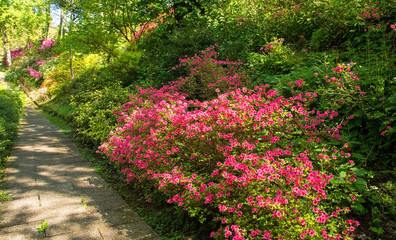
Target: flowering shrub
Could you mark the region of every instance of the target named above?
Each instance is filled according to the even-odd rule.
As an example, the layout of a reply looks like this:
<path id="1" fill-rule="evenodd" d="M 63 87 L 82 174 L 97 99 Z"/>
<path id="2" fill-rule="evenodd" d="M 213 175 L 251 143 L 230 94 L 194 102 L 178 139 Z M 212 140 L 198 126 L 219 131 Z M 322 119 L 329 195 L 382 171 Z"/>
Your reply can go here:
<path id="1" fill-rule="evenodd" d="M 48 99 L 48 89 L 46 88 L 39 88 L 38 90 L 34 90 L 29 92 L 28 95 L 32 100 L 37 101 L 47 101 Z"/>
<path id="2" fill-rule="evenodd" d="M 13 60 L 17 57 L 23 55 L 23 49 L 21 48 L 16 50 L 11 50 L 11 60 Z M 7 59 L 7 54 L 4 54 L 3 59 L 3 64 L 6 65 L 8 64 Z"/>
<path id="3" fill-rule="evenodd" d="M 50 48 L 54 46 L 56 41 L 51 39 L 46 39 L 48 40 L 43 40 L 39 41 L 41 42 L 40 50 L 41 48 L 41 50 Z"/>
<path id="4" fill-rule="evenodd" d="M 389 147 L 394 143 L 393 133 L 392 128 L 393 124 L 393 120 L 396 116 L 393 106 L 393 102 L 394 96 L 391 89 L 387 87 L 388 85 L 387 81 L 378 77 L 374 78 L 367 74 L 359 74 L 367 71 L 354 62 L 342 63 L 334 67 L 330 73 L 314 73 L 314 79 L 309 82 L 302 89 L 292 82 L 288 83 L 292 90 L 296 93 L 302 92 L 306 89 L 315 89 L 319 96 L 316 106 L 321 110 L 332 108 L 340 114 L 333 120 L 346 127 L 344 136 L 344 140 L 354 142 L 359 142 L 359 146 L 352 144 L 350 145 L 360 151 L 364 150 L 367 157 L 360 156 L 355 152 L 356 156 L 358 156 L 357 163 L 371 164 L 376 165 L 377 157 L 381 158 L 384 164 L 389 164 L 389 168 L 394 164 L 390 161 L 392 152 Z M 376 145 L 384 150 L 375 154 L 369 154 L 370 150 Z M 384 134 L 389 132 L 389 135 Z"/>
<path id="5" fill-rule="evenodd" d="M 332 111 L 319 112 L 306 107 L 318 96 L 314 93 L 299 93 L 289 98 L 278 96 L 277 91 L 268 89 L 268 85 L 257 86 L 253 89 L 237 88 L 221 94 L 216 98 L 208 101 L 188 100 L 188 94 L 178 92 L 177 82 L 159 89 L 139 89 L 139 93 L 131 96 L 131 101 L 127 103 L 117 112 L 119 125 L 108 140 L 100 147 L 100 151 L 109 156 L 117 168 L 126 175 L 128 182 L 135 181 L 151 184 L 168 197 L 168 203 L 176 204 L 203 221 L 207 216 L 218 222 L 220 229 L 210 235 L 217 238 L 250 239 L 260 238 L 271 239 L 323 238 L 328 239 L 346 239 L 359 223 L 350 219 L 346 221 L 340 215 L 350 212 L 348 207 L 340 208 L 327 203 L 327 186 L 333 178 L 334 165 L 348 162 L 350 154 L 326 143 L 330 140 L 340 141 L 340 130 L 342 125 L 331 125 L 331 121 L 339 113 Z M 301 87 L 304 82 L 299 80 L 294 83 Z"/>
<path id="6" fill-rule="evenodd" d="M 179 81 L 172 82 L 171 85 L 178 91 L 188 94 L 189 98 L 203 100 L 213 99 L 219 92 L 223 93 L 241 87 L 246 86 L 249 82 L 242 70 L 241 67 L 242 62 L 233 62 L 228 59 L 224 61 L 222 60 L 217 60 L 217 52 L 214 50 L 216 45 L 210 47 L 204 51 L 200 51 L 201 54 L 179 60 L 180 64 L 172 68 L 175 69 L 184 66 L 189 70 L 189 75 L 185 77 L 180 77 Z"/>
<path id="7" fill-rule="evenodd" d="M 259 51 L 256 54 L 255 52 L 250 54 L 250 60 L 251 66 L 259 71 L 264 72 L 285 72 L 289 71 L 294 64 L 293 61 L 294 52 L 288 47 L 283 45 L 284 39 L 280 37 L 279 39 L 275 39 L 271 42 L 270 42 L 265 46 L 261 47 Z"/>
<path id="8" fill-rule="evenodd" d="M 39 66 L 46 63 L 46 60 L 41 60 L 35 63 L 37 64 L 34 65 Z"/>
<path id="9" fill-rule="evenodd" d="M 28 68 L 25 70 L 29 71 L 30 76 L 34 77 L 35 79 L 39 79 L 41 75 L 39 71 L 35 70 L 32 68 Z"/>
<path id="10" fill-rule="evenodd" d="M 145 23 L 141 26 L 139 28 L 134 35 L 134 39 L 137 40 L 138 40 L 142 37 L 141 36 L 145 34 L 148 35 L 156 28 L 157 28 L 158 24 L 157 22 L 153 22 L 149 23 Z"/>
<path id="11" fill-rule="evenodd" d="M 360 80 L 356 73 L 353 70 L 355 63 L 351 62 L 346 64 L 344 63 L 339 64 L 334 68 L 332 70 L 332 74 L 322 76 L 322 74 L 314 73 L 314 76 L 317 81 L 315 81 L 315 86 L 310 86 L 317 88 L 319 93 L 327 102 L 321 101 L 322 107 L 335 109 L 337 111 L 346 106 L 350 109 L 362 102 L 364 97 L 365 93 L 360 85 Z M 292 82 L 289 82 L 288 85 L 291 86 L 291 90 L 299 92 L 303 91 L 302 86 L 299 86 Z M 342 112 L 347 114 L 351 112 L 349 112 Z"/>

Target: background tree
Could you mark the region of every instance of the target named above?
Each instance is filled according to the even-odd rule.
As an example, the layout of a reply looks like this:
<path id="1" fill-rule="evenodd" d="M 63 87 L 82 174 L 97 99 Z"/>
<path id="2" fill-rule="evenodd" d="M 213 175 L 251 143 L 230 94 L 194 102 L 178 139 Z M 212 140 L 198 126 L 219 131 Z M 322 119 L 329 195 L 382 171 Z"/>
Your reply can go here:
<path id="1" fill-rule="evenodd" d="M 0 21 L 2 34 L 3 48 L 3 52 L 5 53 L 8 65 L 11 65 L 11 49 L 19 48 L 26 45 L 30 42 L 35 39 L 41 38 L 47 30 L 43 26 L 49 22 L 51 18 L 49 12 L 44 12 L 46 2 L 42 0 L 27 0 L 29 1 L 15 0 L 11 1 L 7 0 L 2 0 L 0 8 Z"/>

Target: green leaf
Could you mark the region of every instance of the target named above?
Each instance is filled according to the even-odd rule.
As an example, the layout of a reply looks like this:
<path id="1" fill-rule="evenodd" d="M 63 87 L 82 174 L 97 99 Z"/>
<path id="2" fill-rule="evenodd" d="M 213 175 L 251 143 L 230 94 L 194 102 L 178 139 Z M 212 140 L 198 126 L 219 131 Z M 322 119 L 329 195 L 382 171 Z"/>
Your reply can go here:
<path id="1" fill-rule="evenodd" d="M 384 233 L 384 231 L 382 227 L 377 228 L 375 227 L 370 227 L 369 229 L 373 232 L 374 232 L 380 235 L 383 233 Z"/>
<path id="2" fill-rule="evenodd" d="M 368 172 L 364 169 L 355 167 L 350 169 L 353 171 L 354 171 L 354 173 L 358 176 L 363 176 Z"/>
<path id="3" fill-rule="evenodd" d="M 363 205 L 359 203 L 357 203 L 357 204 L 353 206 L 353 209 L 360 213 L 361 214 L 363 214 L 367 212 L 367 208 L 366 210 Z"/>
<path id="4" fill-rule="evenodd" d="M 352 154 L 353 158 L 363 160 L 365 160 L 365 157 L 358 153 L 352 153 L 353 155 Z"/>

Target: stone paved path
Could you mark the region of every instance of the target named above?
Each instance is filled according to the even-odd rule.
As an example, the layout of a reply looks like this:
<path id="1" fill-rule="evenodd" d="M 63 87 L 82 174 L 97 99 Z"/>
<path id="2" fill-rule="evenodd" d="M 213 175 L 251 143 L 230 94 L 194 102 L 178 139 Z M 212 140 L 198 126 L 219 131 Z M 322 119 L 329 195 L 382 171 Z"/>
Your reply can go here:
<path id="1" fill-rule="evenodd" d="M 90 165 L 80 154 L 72 142 L 55 126 L 34 109 L 32 104 L 25 107 L 26 113 L 22 120 L 18 139 L 13 149 L 6 172 L 6 178 L 3 188 L 9 191 L 13 196 L 13 200 L 4 203 L 0 212 L 0 239 L 4 240 L 31 239 L 39 239 L 44 237 L 38 233 L 37 226 L 41 225 L 44 220 L 48 222 L 45 239 L 80 239 L 84 240 L 95 239 L 150 239 L 157 240 L 161 239 L 119 196 L 112 188 L 108 187 L 105 181 L 96 173 Z"/>

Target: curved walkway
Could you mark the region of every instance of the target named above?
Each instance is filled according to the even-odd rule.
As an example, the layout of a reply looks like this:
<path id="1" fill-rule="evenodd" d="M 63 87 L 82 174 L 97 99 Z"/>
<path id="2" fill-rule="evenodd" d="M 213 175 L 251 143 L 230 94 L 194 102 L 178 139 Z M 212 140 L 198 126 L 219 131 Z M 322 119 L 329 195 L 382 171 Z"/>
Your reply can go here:
<path id="1" fill-rule="evenodd" d="M 13 196 L 13 200 L 4 203 L 0 212 L 0 239 L 38 239 L 42 238 L 55 239 L 79 239 L 83 240 L 96 239 L 161 239 L 119 196 L 112 188 L 108 187 L 106 183 L 93 169 L 90 165 L 80 154 L 72 142 L 55 126 L 34 109 L 34 104 L 25 106 L 25 114 L 22 120 L 18 138 L 12 152 L 6 172 L 6 179 L 3 187 Z M 48 227 L 45 231 L 45 236 L 38 232 L 38 228 L 44 221 L 48 221 Z"/>

